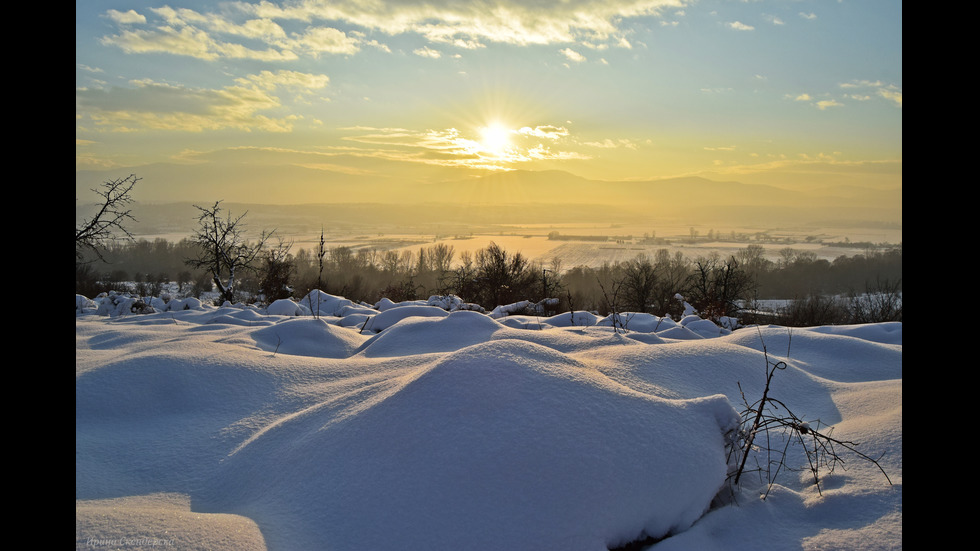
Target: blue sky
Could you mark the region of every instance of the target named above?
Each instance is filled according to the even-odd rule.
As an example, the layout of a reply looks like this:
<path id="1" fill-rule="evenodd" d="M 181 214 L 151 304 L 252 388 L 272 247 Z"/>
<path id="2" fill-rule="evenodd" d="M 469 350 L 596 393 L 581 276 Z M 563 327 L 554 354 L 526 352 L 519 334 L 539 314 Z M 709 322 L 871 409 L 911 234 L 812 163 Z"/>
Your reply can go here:
<path id="1" fill-rule="evenodd" d="M 503 170 L 563 170 L 595 179 L 651 179 L 690 175 L 803 188 L 844 183 L 900 190 L 902 166 L 902 3 L 891 1 L 824 0 L 694 1 L 677 0 L 537 1 L 315 1 L 151 2 L 122 0 L 76 2 L 76 170 L 128 173 L 150 164 L 201 166 L 216 162 L 289 164 L 363 176 L 427 168 L 431 177 L 470 176 Z"/>

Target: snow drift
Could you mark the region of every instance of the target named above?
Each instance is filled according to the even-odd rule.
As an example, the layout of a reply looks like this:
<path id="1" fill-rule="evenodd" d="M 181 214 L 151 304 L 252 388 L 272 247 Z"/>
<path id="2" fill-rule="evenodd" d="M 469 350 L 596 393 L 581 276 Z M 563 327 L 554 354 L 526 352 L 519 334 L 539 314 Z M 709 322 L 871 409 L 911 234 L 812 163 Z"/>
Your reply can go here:
<path id="1" fill-rule="evenodd" d="M 142 315 L 99 316 L 99 305 L 76 316 L 76 538 L 79 549 L 115 535 L 153 537 L 191 548 L 346 549 L 450 549 L 599 551 L 648 537 L 672 536 L 659 544 L 674 548 L 745 549 L 827 546 L 874 533 L 873 549 L 901 548 L 901 324 L 802 329 L 755 328 L 732 331 L 687 318 L 683 323 L 637 316 L 628 333 L 582 312 L 537 319 L 499 318 L 467 310 L 434 312 L 432 304 L 386 304 L 372 315 L 341 297 L 322 296 L 319 320 L 280 303 L 270 312 L 203 305 Z M 754 518 L 772 515 L 773 501 L 819 511 L 821 495 L 801 477 L 787 476 L 766 503 L 751 499 L 752 489 L 742 489 L 742 505 L 711 508 L 713 499 L 726 485 L 725 434 L 737 425 L 742 392 L 757 398 L 764 384 L 765 353 L 786 360 L 790 367 L 777 376 L 773 391 L 809 417 L 845 428 L 885 452 L 893 487 L 859 463 L 824 483 L 840 507 L 861 509 L 856 523 L 820 517 L 755 539 L 741 533 Z M 112 526 L 92 521 L 112 503 L 133 514 L 111 516 Z M 367 327 L 346 325 L 344 313 L 376 320 Z M 875 495 L 876 508 L 848 498 L 854 495 Z M 168 533 L 142 534 L 148 525 Z"/>

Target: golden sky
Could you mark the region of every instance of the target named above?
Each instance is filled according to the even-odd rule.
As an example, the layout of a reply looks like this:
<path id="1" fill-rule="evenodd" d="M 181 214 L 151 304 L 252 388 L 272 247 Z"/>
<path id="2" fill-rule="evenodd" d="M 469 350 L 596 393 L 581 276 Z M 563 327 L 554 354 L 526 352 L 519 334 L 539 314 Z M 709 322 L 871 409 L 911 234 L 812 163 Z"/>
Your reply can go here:
<path id="1" fill-rule="evenodd" d="M 299 167 L 357 182 L 401 178 L 411 182 L 471 177 L 506 170 L 561 170 L 596 180 L 640 180 L 687 176 L 804 188 L 843 184 L 902 191 L 902 3 L 889 0 L 792 0 L 724 1 L 651 0 L 561 1 L 341 0 L 76 2 L 76 172 L 112 177 L 151 170 L 157 180 L 196 173 L 226 194 L 239 174 L 263 167 Z"/>

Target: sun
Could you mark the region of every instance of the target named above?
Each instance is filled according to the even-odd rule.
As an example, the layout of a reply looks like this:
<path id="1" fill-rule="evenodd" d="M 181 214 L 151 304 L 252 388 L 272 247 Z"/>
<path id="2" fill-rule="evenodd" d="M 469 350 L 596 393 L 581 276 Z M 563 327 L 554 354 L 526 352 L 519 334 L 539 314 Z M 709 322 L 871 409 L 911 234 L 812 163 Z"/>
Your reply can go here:
<path id="1" fill-rule="evenodd" d="M 512 145 L 511 140 L 512 130 L 500 123 L 495 122 L 487 125 L 479 129 L 480 137 L 480 144 L 488 151 L 498 155 L 504 153 Z"/>

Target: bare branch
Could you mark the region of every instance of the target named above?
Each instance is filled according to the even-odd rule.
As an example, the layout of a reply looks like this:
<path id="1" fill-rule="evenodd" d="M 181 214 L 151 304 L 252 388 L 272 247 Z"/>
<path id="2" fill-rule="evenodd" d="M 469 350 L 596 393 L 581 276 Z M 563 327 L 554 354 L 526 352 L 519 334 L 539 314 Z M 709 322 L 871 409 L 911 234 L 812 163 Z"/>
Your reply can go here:
<path id="1" fill-rule="evenodd" d="M 839 446 L 874 464 L 891 484 L 891 480 L 877 460 L 858 450 L 855 443 L 836 439 L 820 431 L 818 419 L 816 429 L 794 413 L 781 401 L 769 396 L 771 380 L 776 371 L 788 367 L 784 361 L 774 362 L 769 359 L 764 341 L 762 348 L 766 363 L 767 378 L 762 398 L 752 404 L 748 403 L 742 390 L 742 399 L 746 407 L 741 413 L 742 425 L 737 431 L 733 431 L 729 449 L 729 460 L 739 464 L 731 474 L 733 485 L 737 486 L 745 470 L 747 459 L 754 451 L 755 440 L 762 434 L 767 441 L 762 449 L 766 456 L 767 489 L 763 497 L 768 496 L 780 471 L 791 466 L 786 464 L 790 445 L 795 442 L 800 444 L 806 457 L 808 467 L 818 492 L 822 493 L 820 487 L 820 471 L 825 470 L 832 474 L 835 467 L 844 465 L 844 460 L 837 450 Z M 784 437 L 783 450 L 773 449 L 773 434 Z M 770 469 L 775 465 L 775 473 Z"/>
<path id="2" fill-rule="evenodd" d="M 211 208 L 194 205 L 200 212 L 198 219 L 200 226 L 192 240 L 199 246 L 199 254 L 197 258 L 186 259 L 185 263 L 193 267 L 206 269 L 222 295 L 222 299 L 233 303 L 237 272 L 256 271 L 255 261 L 263 250 L 267 241 L 274 235 L 274 231 L 263 231 L 256 243 L 246 240 L 243 220 L 247 212 L 233 219 L 230 213 L 223 219 L 219 200 Z"/>
<path id="3" fill-rule="evenodd" d="M 137 182 L 142 180 L 131 173 L 128 177 L 108 181 L 103 184 L 101 189 L 91 189 L 103 199 L 98 205 L 98 211 L 90 218 L 86 220 L 76 227 L 76 260 L 80 260 L 86 250 L 93 252 L 99 259 L 104 261 L 102 253 L 107 242 L 119 234 L 132 241 L 133 237 L 124 224 L 128 221 L 136 222 L 128 206 L 134 201 L 131 192 Z"/>

